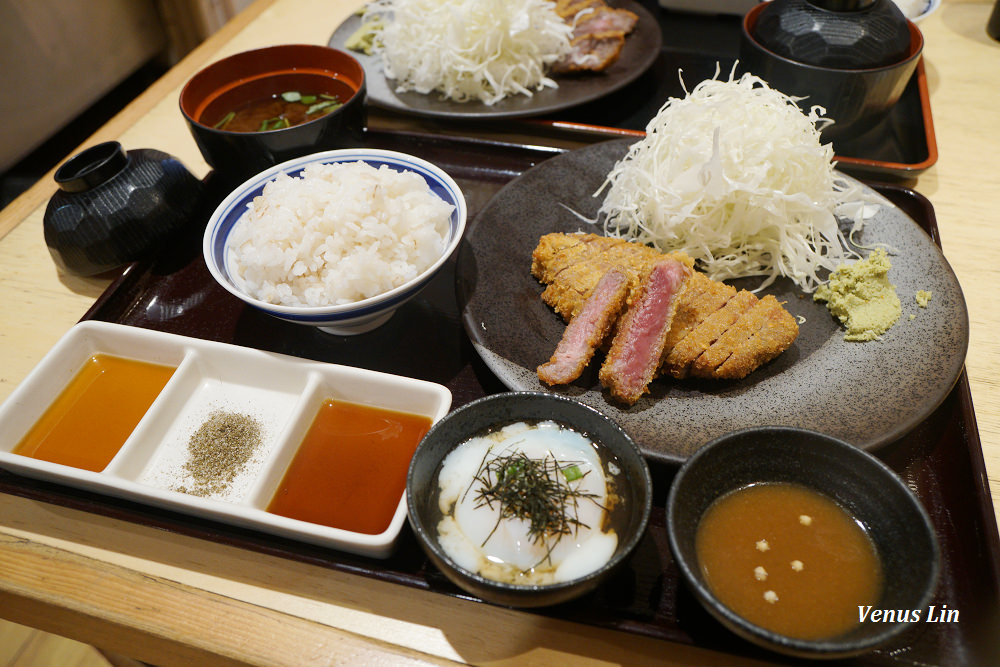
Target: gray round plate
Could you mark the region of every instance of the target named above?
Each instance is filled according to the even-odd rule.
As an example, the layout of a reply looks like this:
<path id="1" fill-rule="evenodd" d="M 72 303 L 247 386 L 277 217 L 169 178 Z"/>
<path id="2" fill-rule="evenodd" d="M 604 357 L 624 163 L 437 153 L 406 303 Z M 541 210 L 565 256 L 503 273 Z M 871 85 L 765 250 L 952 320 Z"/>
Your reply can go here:
<path id="1" fill-rule="evenodd" d="M 605 71 L 598 73 L 556 77 L 559 87 L 535 91 L 532 96 L 518 95 L 506 98 L 491 106 L 478 102 L 461 103 L 441 98 L 437 93 L 423 94 L 415 92 L 396 93 L 393 84 L 383 74 L 379 57 L 349 51 L 362 65 L 366 73 L 368 102 L 372 105 L 395 111 L 429 117 L 471 120 L 525 117 L 549 114 L 589 102 L 620 89 L 640 76 L 654 63 L 662 48 L 662 34 L 656 18 L 645 8 L 631 0 L 623 0 L 612 5 L 636 13 L 639 17 L 635 30 L 627 37 L 619 59 Z M 346 50 L 345 42 L 361 26 L 361 18 L 353 14 L 335 30 L 329 42 L 330 47 Z"/>
<path id="2" fill-rule="evenodd" d="M 559 155 L 537 165 L 499 191 L 469 226 L 459 255 L 457 289 L 465 328 L 488 367 L 511 389 L 554 391 L 572 396 L 603 411 L 622 424 L 650 459 L 680 463 L 707 441 L 732 430 L 759 425 L 786 425 L 810 428 L 836 436 L 867 450 L 895 441 L 919 423 L 941 403 L 956 382 L 963 367 L 969 339 L 968 315 L 963 294 L 951 267 L 930 237 L 905 213 L 872 191 L 883 203 L 857 239 L 864 245 L 883 242 L 897 250 L 890 275 L 904 307 L 900 320 L 879 342 L 846 343 L 841 327 L 826 309 L 785 279 L 764 291 L 775 295 L 793 315 L 802 317 L 798 340 L 778 358 L 739 381 L 656 379 L 649 394 L 627 410 L 610 403 L 596 378 L 597 359 L 577 382 L 564 388 L 549 388 L 538 380 L 534 368 L 548 360 L 563 332 L 564 322 L 539 298 L 543 287 L 530 275 L 530 256 L 541 235 L 549 232 L 602 231 L 579 220 L 567 207 L 593 219 L 602 200 L 592 196 L 632 140 L 614 140 Z M 919 308 L 914 300 L 917 289 L 934 293 L 927 309 Z M 751 290 L 759 281 L 734 282 Z"/>

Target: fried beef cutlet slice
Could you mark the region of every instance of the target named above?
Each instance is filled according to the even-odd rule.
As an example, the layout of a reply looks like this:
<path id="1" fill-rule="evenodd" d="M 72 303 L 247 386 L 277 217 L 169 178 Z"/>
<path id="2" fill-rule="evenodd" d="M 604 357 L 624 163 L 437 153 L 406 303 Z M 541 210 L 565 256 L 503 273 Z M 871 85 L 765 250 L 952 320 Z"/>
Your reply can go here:
<path id="1" fill-rule="evenodd" d="M 665 257 L 654 264 L 642 279 L 638 297 L 629 307 L 623 316 L 599 373 L 599 379 L 614 398 L 629 405 L 633 404 L 648 390 L 648 386 L 658 372 L 665 339 L 670 329 L 679 297 L 691 272 L 690 268 L 673 258 Z"/>
<path id="2" fill-rule="evenodd" d="M 630 288 L 629 301 L 633 300 L 641 276 L 657 261 L 666 255 L 650 247 L 615 238 L 591 234 L 577 233 L 572 234 L 554 233 L 542 236 L 532 255 L 531 273 L 546 286 L 541 299 L 568 322 L 582 309 L 585 301 L 603 275 L 612 269 L 618 269 L 629 278 Z M 693 267 L 693 259 L 682 253 L 672 253 L 667 255 L 689 267 Z"/>
<path id="3" fill-rule="evenodd" d="M 570 41 L 570 48 L 552 67 L 552 72 L 556 74 L 567 74 L 581 72 L 601 71 L 609 67 L 618 60 L 625 43 L 625 34 L 619 31 L 608 31 L 600 33 L 589 33 L 572 37 Z"/>
<path id="4" fill-rule="evenodd" d="M 772 295 L 766 295 L 756 304 L 707 351 L 692 364 L 691 375 L 719 379 L 740 379 L 777 356 L 791 345 L 798 335 L 798 323 Z"/>
<path id="5" fill-rule="evenodd" d="M 555 309 L 568 322 L 579 313 L 585 301 L 603 275 L 612 269 L 618 268 L 629 280 L 630 292 L 638 282 L 640 272 L 660 255 L 656 253 L 642 253 L 646 258 L 619 259 L 620 251 L 615 252 L 607 238 L 594 235 L 576 235 L 552 234 L 544 236 L 532 255 L 532 274 L 542 282 L 549 284 L 542 295 L 543 301 Z"/>
<path id="6" fill-rule="evenodd" d="M 675 378 L 682 379 L 689 376 L 692 364 L 705 352 L 758 301 L 757 297 L 744 289 L 728 300 L 724 306 L 710 315 L 698 326 L 674 346 L 667 354 L 663 364 L 663 370 Z"/>
<path id="7" fill-rule="evenodd" d="M 662 257 L 662 253 L 648 246 L 617 238 L 579 232 L 577 233 L 551 233 L 542 236 L 532 254 L 532 274 L 542 282 L 550 283 L 558 279 L 564 270 L 569 269 L 582 262 L 591 263 L 606 263 L 610 265 L 619 265 L 631 274 L 640 274 L 650 265 Z"/>
<path id="8" fill-rule="evenodd" d="M 736 289 L 729 285 L 712 280 L 703 274 L 695 272 L 691 277 L 688 285 L 680 302 L 670 331 L 665 344 L 665 349 L 669 351 L 673 348 L 710 315 L 724 306 L 736 293 Z"/>
<path id="9" fill-rule="evenodd" d="M 754 298 L 751 306 L 743 312 L 733 323 L 728 326 L 708 348 L 690 364 L 690 375 L 697 377 L 711 377 L 714 370 L 730 357 L 740 346 L 745 344 L 762 325 L 763 321 L 762 317 L 765 311 L 758 299 Z"/>
<path id="10" fill-rule="evenodd" d="M 580 11 L 590 8 L 603 8 L 608 6 L 603 0 L 555 0 L 555 10 L 558 15 L 565 20 L 572 20 Z"/>
<path id="11" fill-rule="evenodd" d="M 629 290 L 629 278 L 619 269 L 610 269 L 600 280 L 578 314 L 570 320 L 557 347 L 549 361 L 537 368 L 538 377 L 548 385 L 567 384 L 577 379 L 590 362 L 597 348 L 601 346 L 612 330 L 626 304 L 626 300 Z"/>
<path id="12" fill-rule="evenodd" d="M 569 51 L 551 68 L 555 74 L 566 74 L 603 71 L 616 62 L 620 56 L 627 35 L 633 31 L 639 17 L 631 11 L 609 7 L 603 0 L 555 0 L 555 11 L 564 21 L 573 27 Z"/>
<path id="13" fill-rule="evenodd" d="M 736 323 L 759 301 L 754 295 L 708 278 L 694 271 L 678 296 L 672 323 L 664 341 L 659 372 L 678 378 L 693 376 L 692 365 L 732 326 L 738 327 L 726 340 L 737 341 L 732 346 L 725 342 L 699 363 L 698 372 L 706 377 L 734 379 L 744 377 L 788 348 L 799 334 L 794 318 L 773 297 L 754 317 L 761 315 L 759 327 L 750 322 Z M 640 278 L 663 257 L 671 257 L 692 269 L 694 261 L 684 253 L 663 254 L 652 248 L 616 238 L 581 233 L 569 234 L 553 233 L 542 237 L 532 256 L 532 274 L 546 285 L 542 299 L 568 321 L 579 312 L 603 275 L 614 267 L 630 277 L 630 291 L 626 299 L 630 310 L 640 294 Z M 737 331 L 749 331 L 751 335 L 739 338 Z M 626 319 L 622 315 L 619 325 Z"/>
<path id="14" fill-rule="evenodd" d="M 574 30 L 573 37 L 591 34 L 600 34 L 612 32 L 618 32 L 624 36 L 632 32 L 639 18 L 636 13 L 623 9 L 616 9 L 605 6 L 589 7 L 587 12 L 578 12 L 573 19 Z"/>

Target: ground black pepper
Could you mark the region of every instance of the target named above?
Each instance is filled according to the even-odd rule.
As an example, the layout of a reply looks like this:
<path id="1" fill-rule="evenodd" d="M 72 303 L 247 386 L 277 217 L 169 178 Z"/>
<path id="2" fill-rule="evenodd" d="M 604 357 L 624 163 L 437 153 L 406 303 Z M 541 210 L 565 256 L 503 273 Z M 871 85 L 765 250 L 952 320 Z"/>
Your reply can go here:
<path id="1" fill-rule="evenodd" d="M 191 476 L 193 483 L 190 487 L 181 486 L 175 490 L 197 496 L 211 496 L 222 492 L 232 483 L 262 443 L 262 427 L 258 420 L 249 415 L 215 409 L 193 434 L 188 443 L 188 459 L 184 468 Z"/>

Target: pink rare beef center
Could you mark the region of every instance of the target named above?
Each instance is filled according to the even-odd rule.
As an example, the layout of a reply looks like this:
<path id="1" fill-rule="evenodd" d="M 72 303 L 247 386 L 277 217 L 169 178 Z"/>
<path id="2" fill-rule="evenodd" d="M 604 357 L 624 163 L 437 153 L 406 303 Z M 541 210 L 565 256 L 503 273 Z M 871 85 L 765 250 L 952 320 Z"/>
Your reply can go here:
<path id="1" fill-rule="evenodd" d="M 577 316 L 571 320 L 550 360 L 537 368 L 539 377 L 548 384 L 566 384 L 578 378 L 610 331 L 624 306 L 629 287 L 628 278 L 620 271 L 612 269 L 603 276 Z"/>
<path id="2" fill-rule="evenodd" d="M 628 311 L 620 328 L 612 341 L 611 349 L 600 374 L 602 382 L 609 388 L 613 396 L 632 403 L 646 391 L 659 366 L 666 336 L 670 328 L 675 310 L 676 296 L 689 274 L 688 268 L 671 258 L 656 263 L 643 283 L 642 290 L 637 302 Z"/>

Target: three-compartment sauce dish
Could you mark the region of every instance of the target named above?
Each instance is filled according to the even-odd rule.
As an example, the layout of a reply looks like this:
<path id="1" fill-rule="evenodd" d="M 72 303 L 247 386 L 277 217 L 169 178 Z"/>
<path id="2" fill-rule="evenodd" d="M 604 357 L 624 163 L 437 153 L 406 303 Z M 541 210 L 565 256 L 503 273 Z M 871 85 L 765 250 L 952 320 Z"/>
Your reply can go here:
<path id="1" fill-rule="evenodd" d="M 36 366 L 0 407 L 0 466 L 15 473 L 153 505 L 371 557 L 389 557 L 406 519 L 405 483 L 410 458 L 424 434 L 451 409 L 451 393 L 446 387 L 431 382 L 110 323 L 87 320 L 74 326 Z"/>

